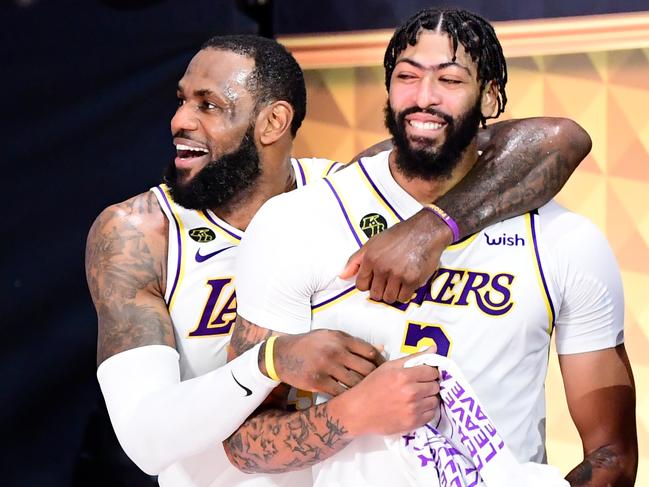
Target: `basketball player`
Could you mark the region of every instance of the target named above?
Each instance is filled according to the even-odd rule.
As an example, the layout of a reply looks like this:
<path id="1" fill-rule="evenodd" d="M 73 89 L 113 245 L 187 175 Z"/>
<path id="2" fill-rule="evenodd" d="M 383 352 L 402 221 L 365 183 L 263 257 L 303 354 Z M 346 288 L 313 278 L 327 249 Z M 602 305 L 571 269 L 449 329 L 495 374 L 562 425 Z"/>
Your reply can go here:
<path id="1" fill-rule="evenodd" d="M 294 160 L 290 156 L 293 139 L 305 115 L 305 88 L 302 73 L 292 56 L 276 42 L 252 36 L 214 37 L 193 58 L 178 86 L 179 107 L 170 124 L 178 156 L 168 169 L 165 184 L 106 209 L 95 221 L 88 238 L 86 260 L 87 278 L 99 319 L 98 376 L 115 431 L 128 456 L 145 472 L 159 476 L 160 485 L 186 486 L 310 484 L 310 476 L 246 476 L 228 463 L 221 444 L 279 383 L 264 375 L 258 366 L 259 346 L 226 364 L 226 349 L 231 337 L 237 305 L 234 289 L 234 263 L 240 240 L 252 216 L 268 198 L 312 181 L 335 169 L 338 164 L 320 159 Z M 530 207 L 538 199 L 545 201 L 558 190 L 588 149 L 589 139 L 575 124 L 552 120 L 532 120 L 504 125 L 502 131 L 521 131 L 527 142 L 512 149 L 501 135 L 495 135 L 473 185 L 464 192 L 488 193 L 494 202 L 486 217 L 495 219 Z M 298 388 L 335 394 L 343 387 L 352 387 L 382 362 L 374 346 L 337 331 L 321 330 L 301 336 L 283 338 L 278 342 L 277 365 L 285 380 Z M 426 215 L 407 229 L 413 235 L 438 232 L 446 239 L 447 227 L 434 216 Z M 441 238 L 420 239 L 432 252 L 425 259 L 440 253 Z M 472 209 L 466 213 L 465 227 L 471 232 L 482 224 Z M 415 261 L 417 248 L 403 248 L 404 257 Z M 572 151 L 568 158 L 557 157 L 557 149 Z M 299 371 L 291 378 L 289 371 L 298 363 Z M 291 399 L 297 403 L 307 399 L 298 395 Z M 514 184 L 512 174 L 524 179 Z"/>
<path id="2" fill-rule="evenodd" d="M 232 343 L 246 347 L 264 340 L 265 365 L 271 376 L 282 378 L 282 369 L 273 370 L 274 333 L 302 333 L 323 328 L 338 329 L 384 347 L 391 360 L 434 344 L 438 353 L 449 356 L 459 365 L 519 462 L 544 462 L 544 385 L 551 334 L 556 327 L 557 348 L 570 412 L 583 442 L 584 461 L 566 477 L 572 485 L 607 486 L 633 485 L 637 462 L 633 380 L 623 341 L 623 301 L 620 274 L 609 246 L 593 224 L 552 202 L 526 214 L 491 225 L 478 233 L 460 232 L 451 217 L 432 204 L 464 180 L 477 160 L 476 136 L 480 122 L 502 113 L 505 103 L 506 63 L 492 26 L 483 19 L 466 11 L 429 9 L 418 12 L 395 32 L 385 54 L 387 91 L 386 124 L 393 137 L 394 149 L 362 160 L 310 187 L 271 199 L 255 215 L 239 248 L 237 265 L 238 321 Z M 309 409 L 292 413 L 274 409 L 256 413 L 225 444 L 231 459 L 242 471 L 281 472 L 313 465 L 315 486 L 406 486 L 410 477 L 383 436 L 408 431 L 433 419 L 439 407 L 435 369 L 425 366 L 403 369 L 403 358 L 382 364 L 355 387 Z M 337 275 L 342 262 L 372 234 L 410 217 L 423 209 L 448 222 L 455 240 L 442 254 L 440 269 L 405 302 L 377 302 Z"/>

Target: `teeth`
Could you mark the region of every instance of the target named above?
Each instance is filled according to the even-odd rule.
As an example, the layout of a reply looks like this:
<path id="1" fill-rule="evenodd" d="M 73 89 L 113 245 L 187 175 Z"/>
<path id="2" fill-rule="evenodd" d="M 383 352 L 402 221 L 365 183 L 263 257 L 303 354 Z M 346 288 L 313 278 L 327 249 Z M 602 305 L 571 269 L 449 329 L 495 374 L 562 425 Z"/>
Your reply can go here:
<path id="1" fill-rule="evenodd" d="M 196 147 L 189 146 L 181 144 L 177 144 L 176 147 L 177 150 L 188 151 L 193 151 L 205 153 L 208 153 L 208 150 L 204 148 Z"/>
<path id="2" fill-rule="evenodd" d="M 443 126 L 441 123 L 431 122 L 423 122 L 414 120 L 410 120 L 409 122 L 411 126 L 418 129 L 429 130 L 435 130 L 439 129 Z"/>

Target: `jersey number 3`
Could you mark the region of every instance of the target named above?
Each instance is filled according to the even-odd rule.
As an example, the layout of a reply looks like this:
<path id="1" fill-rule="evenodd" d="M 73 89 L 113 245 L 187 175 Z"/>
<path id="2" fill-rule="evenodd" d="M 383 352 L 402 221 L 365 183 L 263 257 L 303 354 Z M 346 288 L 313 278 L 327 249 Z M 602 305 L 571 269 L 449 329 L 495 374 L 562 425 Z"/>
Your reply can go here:
<path id="1" fill-rule="evenodd" d="M 452 346 L 451 342 L 446 333 L 441 325 L 413 322 L 407 323 L 401 350 L 404 353 L 411 354 L 422 351 L 426 348 L 435 345 L 437 349 L 437 355 L 448 356 Z"/>

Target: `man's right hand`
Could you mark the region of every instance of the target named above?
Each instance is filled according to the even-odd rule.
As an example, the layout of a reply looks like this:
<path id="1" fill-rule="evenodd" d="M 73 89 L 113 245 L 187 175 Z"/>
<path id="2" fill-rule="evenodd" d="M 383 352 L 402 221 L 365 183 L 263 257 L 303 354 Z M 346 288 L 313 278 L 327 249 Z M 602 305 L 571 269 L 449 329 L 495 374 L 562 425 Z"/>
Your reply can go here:
<path id="1" fill-rule="evenodd" d="M 329 401 L 329 410 L 333 417 L 339 417 L 352 436 L 358 436 L 370 434 L 389 435 L 410 431 L 434 419 L 438 414 L 440 404 L 439 391 L 439 372 L 437 368 L 426 365 L 404 368 L 404 364 L 415 355 L 410 355 L 402 358 L 384 363 L 357 385 L 343 395 Z M 435 353 L 433 347 L 421 353 Z"/>
<path id="2" fill-rule="evenodd" d="M 368 375 L 385 361 L 379 349 L 368 343 L 343 332 L 323 329 L 297 335 L 281 335 L 276 339 L 274 353 L 274 363 L 277 374 L 283 382 L 302 390 L 323 393 L 336 396 L 360 383 Z"/>

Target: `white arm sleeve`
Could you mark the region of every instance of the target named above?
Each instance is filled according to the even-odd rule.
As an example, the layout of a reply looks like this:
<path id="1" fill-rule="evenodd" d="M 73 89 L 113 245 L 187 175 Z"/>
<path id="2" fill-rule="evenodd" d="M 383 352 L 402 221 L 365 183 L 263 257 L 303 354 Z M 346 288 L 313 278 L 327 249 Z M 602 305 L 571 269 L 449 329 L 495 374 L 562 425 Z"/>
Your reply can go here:
<path id="1" fill-rule="evenodd" d="M 557 212 L 558 216 L 551 218 L 548 224 L 543 226 L 543 242 L 553 255 L 552 275 L 561 296 L 556 319 L 556 345 L 558 354 L 573 354 L 600 350 L 617 346 L 624 342 L 624 299 L 620 273 L 614 256 L 605 238 L 596 226 L 583 217 L 569 212 Z M 541 215 L 557 211 L 557 204 L 546 206 L 540 210 Z"/>
<path id="2" fill-rule="evenodd" d="M 237 311 L 239 315 L 258 326 L 289 334 L 303 333 L 310 330 L 311 310 L 311 297 L 316 286 L 318 272 L 316 259 L 311 258 L 313 243 L 309 241 L 314 233 L 305 225 L 309 219 L 303 216 L 304 206 L 300 204 L 300 199 L 291 194 L 277 196 L 266 202 L 253 218 L 238 248 L 236 273 L 237 279 Z"/>
<path id="3" fill-rule="evenodd" d="M 177 350 L 161 345 L 144 346 L 119 353 L 105 360 L 98 368 L 97 375 L 113 427 L 121 445 L 131 460 L 149 475 L 156 475 L 173 463 L 198 453 L 229 437 L 260 404 L 278 384 L 261 373 L 257 362 L 260 344 L 224 366 L 205 375 L 181 382 Z"/>

